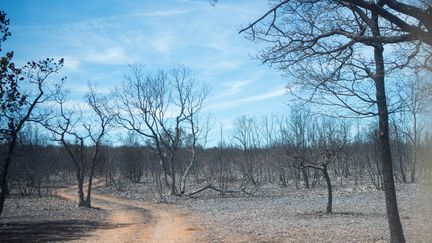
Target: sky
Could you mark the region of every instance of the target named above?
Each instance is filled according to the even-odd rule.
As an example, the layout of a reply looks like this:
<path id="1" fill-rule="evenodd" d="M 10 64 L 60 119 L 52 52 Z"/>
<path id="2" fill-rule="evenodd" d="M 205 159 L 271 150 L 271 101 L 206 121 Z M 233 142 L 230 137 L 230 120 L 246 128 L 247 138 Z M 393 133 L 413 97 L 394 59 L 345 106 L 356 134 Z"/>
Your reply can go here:
<path id="1" fill-rule="evenodd" d="M 65 65 L 61 72 L 61 76 L 67 76 L 65 87 L 71 91 L 70 99 L 75 103 L 83 102 L 83 96 L 87 89 L 88 81 L 97 82 L 100 89 L 108 91 L 119 85 L 124 75 L 128 73 L 128 64 L 142 63 L 150 73 L 160 69 L 169 69 L 179 65 L 184 65 L 190 69 L 195 79 L 205 82 L 211 90 L 204 112 L 212 115 L 215 124 L 209 136 L 209 146 L 217 145 L 219 133 L 219 124 L 223 124 L 224 129 L 229 133 L 233 120 L 242 115 L 259 116 L 287 112 L 285 89 L 286 82 L 279 72 L 264 65 L 254 58 L 259 48 L 258 44 L 246 39 L 244 35 L 237 33 L 240 29 L 261 16 L 268 8 L 267 1 L 233 0 L 221 0 L 214 6 L 210 5 L 208 0 L 146 0 L 73 0 L 40 1 L 30 0 L 1 0 L 1 6 L 10 20 L 10 30 L 12 34 L 2 46 L 3 51 L 13 50 L 15 61 L 19 63 L 51 57 L 65 59 Z"/>

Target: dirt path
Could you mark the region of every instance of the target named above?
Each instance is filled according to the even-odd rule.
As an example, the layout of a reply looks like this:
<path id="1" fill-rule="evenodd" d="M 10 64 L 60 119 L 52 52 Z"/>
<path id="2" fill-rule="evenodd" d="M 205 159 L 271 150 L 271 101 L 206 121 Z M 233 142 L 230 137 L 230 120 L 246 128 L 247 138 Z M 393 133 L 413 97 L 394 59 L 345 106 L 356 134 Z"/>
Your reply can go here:
<path id="1" fill-rule="evenodd" d="M 92 206 L 107 210 L 110 214 L 109 223 L 117 226 L 109 229 L 100 229 L 92 233 L 92 237 L 79 240 L 86 242 L 195 242 L 199 241 L 196 236 L 201 229 L 189 223 L 194 216 L 189 213 L 173 207 L 175 206 L 159 204 L 157 205 L 136 200 L 115 198 L 110 196 L 98 194 L 92 194 Z M 69 200 L 77 201 L 75 191 L 77 190 L 73 187 L 59 190 L 58 195 Z"/>

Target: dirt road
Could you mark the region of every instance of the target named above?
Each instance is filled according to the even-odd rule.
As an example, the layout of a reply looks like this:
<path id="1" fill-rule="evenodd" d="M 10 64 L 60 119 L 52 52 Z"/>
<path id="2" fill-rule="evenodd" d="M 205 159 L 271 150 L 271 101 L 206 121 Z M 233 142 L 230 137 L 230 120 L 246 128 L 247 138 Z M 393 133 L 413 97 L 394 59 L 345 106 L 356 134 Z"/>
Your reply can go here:
<path id="1" fill-rule="evenodd" d="M 105 195 L 97 194 L 92 194 L 92 206 L 106 210 L 111 214 L 108 223 L 117 226 L 107 229 L 99 229 L 92 233 L 92 237 L 79 240 L 81 242 L 195 242 L 200 241 L 197 237 L 201 229 L 190 223 L 194 216 L 171 205 L 161 204 L 153 204 L 136 200 L 126 199 L 121 199 Z M 76 188 L 66 188 L 58 191 L 58 195 L 69 200 L 77 201 L 77 197 L 75 193 Z"/>

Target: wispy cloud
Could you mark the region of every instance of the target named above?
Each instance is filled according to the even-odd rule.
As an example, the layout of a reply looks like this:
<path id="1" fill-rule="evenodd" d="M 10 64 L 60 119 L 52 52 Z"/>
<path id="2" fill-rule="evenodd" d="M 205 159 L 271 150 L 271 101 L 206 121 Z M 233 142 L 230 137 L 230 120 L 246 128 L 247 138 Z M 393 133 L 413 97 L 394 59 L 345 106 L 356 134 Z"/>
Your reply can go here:
<path id="1" fill-rule="evenodd" d="M 286 91 L 284 87 L 279 87 L 269 92 L 264 93 L 250 96 L 244 98 L 236 99 L 238 100 L 225 101 L 211 105 L 209 107 L 210 109 L 217 110 L 232 108 L 245 105 L 259 101 L 267 100 L 270 99 L 284 95 Z"/>
<path id="2" fill-rule="evenodd" d="M 156 11 L 140 13 L 133 13 L 125 15 L 123 16 L 126 17 L 164 17 L 168 17 L 176 15 L 181 15 L 189 13 L 189 11 L 184 9 L 172 9 L 174 10 Z"/>
<path id="3" fill-rule="evenodd" d="M 224 89 L 220 95 L 220 97 L 228 96 L 232 96 L 237 94 L 241 92 L 247 85 L 251 84 L 254 80 L 242 80 L 238 81 L 234 81 L 223 83 Z"/>
<path id="4" fill-rule="evenodd" d="M 112 46 L 114 47 L 109 47 L 100 51 L 96 51 L 88 53 L 84 58 L 90 62 L 93 62 L 101 64 L 123 64 L 127 63 L 127 57 L 123 48 L 116 46 Z"/>
<path id="5" fill-rule="evenodd" d="M 166 54 L 170 54 L 171 51 L 174 47 L 174 42 L 175 44 L 174 38 L 171 34 L 167 33 L 164 33 L 159 36 L 153 41 L 150 44 L 155 50 L 161 54 L 168 55 Z"/>

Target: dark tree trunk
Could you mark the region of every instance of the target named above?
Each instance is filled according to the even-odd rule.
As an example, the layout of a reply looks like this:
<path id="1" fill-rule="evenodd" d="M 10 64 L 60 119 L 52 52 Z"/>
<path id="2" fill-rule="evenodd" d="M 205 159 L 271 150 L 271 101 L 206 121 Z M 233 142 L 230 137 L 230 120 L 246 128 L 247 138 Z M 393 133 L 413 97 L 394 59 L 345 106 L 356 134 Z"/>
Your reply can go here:
<path id="1" fill-rule="evenodd" d="M 401 146 L 398 140 L 398 144 L 397 146 L 398 148 L 399 162 L 400 171 L 402 179 L 402 181 L 405 185 L 407 182 L 406 175 L 403 162 L 402 149 L 400 148 Z"/>
<path id="2" fill-rule="evenodd" d="M 99 144 L 97 144 L 93 155 L 91 161 L 90 174 L 89 172 L 88 184 L 86 200 L 86 206 L 90 208 L 91 208 L 91 198 L 92 184 L 95 170 L 97 157 L 99 150 Z"/>
<path id="3" fill-rule="evenodd" d="M 413 161 L 411 173 L 411 180 L 410 178 L 411 183 L 415 183 L 415 177 L 416 171 L 415 173 L 416 169 L 416 162 L 414 159 Z"/>
<path id="4" fill-rule="evenodd" d="M 328 193 L 328 201 L 326 211 L 327 214 L 331 214 L 332 212 L 332 187 L 330 177 L 328 173 L 327 165 L 323 165 L 323 167 L 322 171 L 326 181 Z"/>
<path id="5" fill-rule="evenodd" d="M 390 233 L 390 241 L 393 243 L 401 243 L 405 242 L 402 225 L 400 219 L 398 210 L 396 193 L 393 172 L 392 160 L 389 137 L 388 112 L 385 89 L 384 77 L 385 77 L 383 52 L 384 50 L 383 45 L 377 44 L 374 47 L 374 54 L 376 69 L 376 73 L 374 78 L 376 89 L 376 95 L 379 123 L 379 132 L 378 136 L 379 142 L 379 148 L 382 165 L 383 175 L 383 183 L 385 194 L 385 200 Z"/>
<path id="6" fill-rule="evenodd" d="M 310 187 L 308 175 L 307 169 L 306 168 L 302 168 L 301 171 L 302 172 L 303 180 L 305 184 L 305 188 L 309 189 Z"/>
<path id="7" fill-rule="evenodd" d="M 85 202 L 86 200 L 86 207 L 92 208 L 91 207 L 91 196 L 92 184 L 94 171 L 94 167 L 93 164 L 89 175 L 88 181 L 88 185 L 86 198 Z"/>
<path id="8" fill-rule="evenodd" d="M 9 168 L 11 163 L 13 154 L 15 150 L 16 144 L 16 135 L 14 135 L 9 145 L 8 151 L 6 156 L 5 159 L 1 176 L 1 181 L 0 190 L 1 188 L 0 197 L 0 218 L 1 216 L 4 208 L 4 204 L 8 191 L 7 177 Z"/>
<path id="9" fill-rule="evenodd" d="M 173 160 L 171 159 L 170 163 L 171 171 L 172 184 L 171 185 L 171 190 L 170 194 L 172 195 L 176 195 L 176 178 L 175 165 Z"/>
<path id="10" fill-rule="evenodd" d="M 84 198 L 84 193 L 83 186 L 84 180 L 83 173 L 81 169 L 78 169 L 77 174 L 78 187 L 79 201 L 78 206 L 81 207 L 87 207 L 86 202 Z"/>
<path id="11" fill-rule="evenodd" d="M 402 179 L 402 181 L 405 185 L 407 183 L 406 174 L 404 167 L 404 163 L 402 147 L 402 140 L 400 137 L 399 131 L 397 126 L 395 122 L 393 122 L 394 124 L 394 131 L 396 138 L 396 142 L 395 140 L 397 150 L 399 166 L 400 171 Z M 401 180 L 399 179 L 398 179 L 399 181 Z"/>
<path id="12" fill-rule="evenodd" d="M 413 157 L 411 173 L 410 179 L 411 183 L 414 183 L 416 178 L 415 179 L 416 173 L 417 155 L 417 141 L 416 134 L 414 134 L 415 138 L 414 137 L 413 150 Z M 416 128 L 414 128 L 414 133 L 416 133 Z"/>

